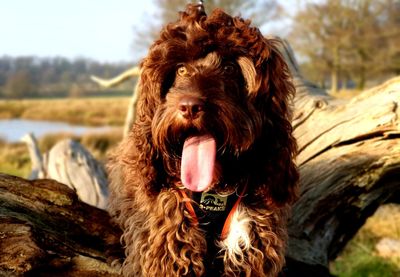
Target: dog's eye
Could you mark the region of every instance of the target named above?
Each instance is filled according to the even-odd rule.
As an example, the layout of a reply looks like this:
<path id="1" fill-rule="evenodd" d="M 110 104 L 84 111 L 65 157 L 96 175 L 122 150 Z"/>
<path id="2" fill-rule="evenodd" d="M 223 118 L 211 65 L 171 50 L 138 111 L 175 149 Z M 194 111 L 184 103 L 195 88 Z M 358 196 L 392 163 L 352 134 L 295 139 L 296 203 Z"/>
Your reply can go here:
<path id="1" fill-rule="evenodd" d="M 180 66 L 177 70 L 177 74 L 180 76 L 184 77 L 188 76 L 188 71 L 186 67 L 184 66 Z"/>
<path id="2" fill-rule="evenodd" d="M 230 75 L 234 73 L 235 73 L 236 69 L 234 65 L 232 64 L 226 64 L 228 65 L 224 65 L 223 68 L 224 73 Z"/>

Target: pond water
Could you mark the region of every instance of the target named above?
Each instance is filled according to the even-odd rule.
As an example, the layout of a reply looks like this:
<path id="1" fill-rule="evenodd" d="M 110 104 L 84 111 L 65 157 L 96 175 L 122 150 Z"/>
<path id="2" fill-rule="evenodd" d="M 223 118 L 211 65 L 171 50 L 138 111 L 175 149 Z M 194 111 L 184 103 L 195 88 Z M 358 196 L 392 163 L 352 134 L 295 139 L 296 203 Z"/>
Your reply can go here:
<path id="1" fill-rule="evenodd" d="M 67 123 L 61 122 L 39 121 L 28 120 L 22 119 L 10 119 L 6 120 L 0 120 L 0 138 L 4 139 L 8 142 L 16 142 L 20 140 L 25 134 L 31 132 L 38 138 L 46 134 L 55 133 L 68 133 L 76 135 L 82 135 L 86 133 L 100 133 L 109 131 L 113 129 L 113 127 L 106 126 L 100 127 L 91 127 L 75 125 L 71 125 Z"/>

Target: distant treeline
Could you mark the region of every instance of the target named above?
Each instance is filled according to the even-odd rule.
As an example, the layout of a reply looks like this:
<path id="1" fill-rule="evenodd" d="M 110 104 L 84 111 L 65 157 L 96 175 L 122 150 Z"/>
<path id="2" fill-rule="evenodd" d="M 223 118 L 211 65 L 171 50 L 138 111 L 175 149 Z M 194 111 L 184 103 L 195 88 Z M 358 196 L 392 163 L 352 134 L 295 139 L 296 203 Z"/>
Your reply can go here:
<path id="1" fill-rule="evenodd" d="M 90 75 L 96 75 L 105 78 L 110 78 L 119 74 L 134 65 L 127 63 L 101 63 L 90 59 L 80 58 L 72 60 L 61 57 L 47 58 L 41 58 L 29 56 L 25 57 L 14 57 L 4 56 L 0 58 L 0 98 L 7 98 L 46 97 L 56 97 L 73 96 L 71 97 L 83 96 L 92 94 L 101 89 L 90 80 Z M 127 83 L 118 88 L 119 91 L 128 91 L 132 89 L 132 84 Z"/>

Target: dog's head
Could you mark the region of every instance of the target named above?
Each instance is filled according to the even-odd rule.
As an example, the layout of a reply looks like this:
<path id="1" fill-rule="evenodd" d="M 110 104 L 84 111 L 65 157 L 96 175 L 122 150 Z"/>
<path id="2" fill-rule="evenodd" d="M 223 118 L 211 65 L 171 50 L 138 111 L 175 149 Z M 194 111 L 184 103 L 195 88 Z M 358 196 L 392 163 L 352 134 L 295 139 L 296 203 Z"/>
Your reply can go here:
<path id="1" fill-rule="evenodd" d="M 294 93 L 287 66 L 276 47 L 277 41 L 264 38 L 258 29 L 250 26 L 250 22 L 237 17 L 232 17 L 220 10 L 215 10 L 210 16 L 206 16 L 196 5 L 189 5 L 186 11 L 181 13 L 180 20 L 165 27 L 162 31 L 160 37 L 151 47 L 148 55 L 142 63 L 142 72 L 140 80 L 140 91 L 136 122 L 133 133 L 143 167 L 147 174 L 149 191 L 157 191 L 163 186 L 182 184 L 189 189 L 196 191 L 206 190 L 212 187 L 234 187 L 243 182 L 248 183 L 249 189 L 257 199 L 266 200 L 276 204 L 282 204 L 293 200 L 295 196 L 295 187 L 298 177 L 296 168 L 293 162 L 296 145 L 292 135 L 288 102 Z"/>

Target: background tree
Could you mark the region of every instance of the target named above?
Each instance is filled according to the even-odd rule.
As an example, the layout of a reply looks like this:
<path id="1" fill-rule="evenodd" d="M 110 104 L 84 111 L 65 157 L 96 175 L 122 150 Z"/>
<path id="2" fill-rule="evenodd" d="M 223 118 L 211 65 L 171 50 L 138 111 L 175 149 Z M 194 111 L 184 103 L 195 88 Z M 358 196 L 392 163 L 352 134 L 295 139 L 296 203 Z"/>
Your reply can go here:
<path id="1" fill-rule="evenodd" d="M 76 84 L 72 84 L 69 90 L 68 96 L 72 98 L 74 98 L 81 97 L 85 95 L 85 91 L 82 87 L 75 83 Z"/>
<path id="2" fill-rule="evenodd" d="M 25 57 L 9 57 L 5 56 L 0 58 L 0 97 L 11 97 L 15 98 L 40 96 L 45 97 L 63 97 L 68 96 L 72 85 L 76 84 L 87 92 L 95 92 L 99 89 L 90 79 L 91 74 L 107 77 L 111 77 L 116 75 L 133 65 L 130 63 L 102 63 L 87 59 L 81 58 L 72 60 L 60 57 L 48 58 L 40 58 L 31 56 Z M 115 89 L 129 94 L 133 83 L 127 83 Z"/>
<path id="3" fill-rule="evenodd" d="M 31 76 L 30 76 L 28 71 L 27 71 L 22 70 L 18 71 L 14 74 L 10 76 L 7 79 L 4 90 L 4 96 L 8 98 L 22 98 L 28 96 L 34 96 L 35 92 L 36 92 L 34 86 L 31 81 Z"/>
<path id="4" fill-rule="evenodd" d="M 170 22 L 175 22 L 178 18 L 178 12 L 183 11 L 188 3 L 198 3 L 198 1 L 178 0 L 152 0 L 156 11 L 153 15 L 146 14 L 141 25 L 134 28 L 133 31 L 134 38 L 132 47 L 134 52 L 139 54 L 135 56 L 144 57 L 148 48 L 158 35 L 162 26 Z M 203 3 L 207 14 L 216 8 L 221 8 L 228 13 L 232 15 L 239 15 L 252 20 L 253 24 L 258 26 L 270 19 L 274 18 L 282 9 L 277 0 L 261 0 L 257 1 L 235 0 L 208 0 Z"/>
<path id="5" fill-rule="evenodd" d="M 302 60 L 308 65 L 307 69 L 313 80 L 324 84 L 329 74 L 331 91 L 336 92 L 340 83 L 346 83 L 348 79 L 355 81 L 359 89 L 363 89 L 367 81 L 371 76 L 375 79 L 380 76 L 394 75 L 398 70 L 400 45 L 398 42 L 400 34 L 400 22 L 399 18 L 400 8 L 400 0 L 328 0 L 319 2 L 305 4 L 296 14 L 294 18 L 293 29 L 290 35 L 290 39 L 296 52 L 300 54 Z"/>
<path id="6" fill-rule="evenodd" d="M 381 81 L 379 77 L 387 75 L 387 73 L 392 74 L 386 67 L 395 66 L 393 62 L 393 56 L 400 52 L 400 46 L 398 38 L 400 35 L 400 1 L 388 0 L 372 0 L 354 1 L 350 2 L 351 8 L 351 14 L 350 12 L 352 26 L 351 39 L 344 50 L 344 60 L 343 65 L 347 70 L 351 78 L 356 81 L 358 89 L 363 90 L 367 80 L 372 79 L 376 82 Z"/>

